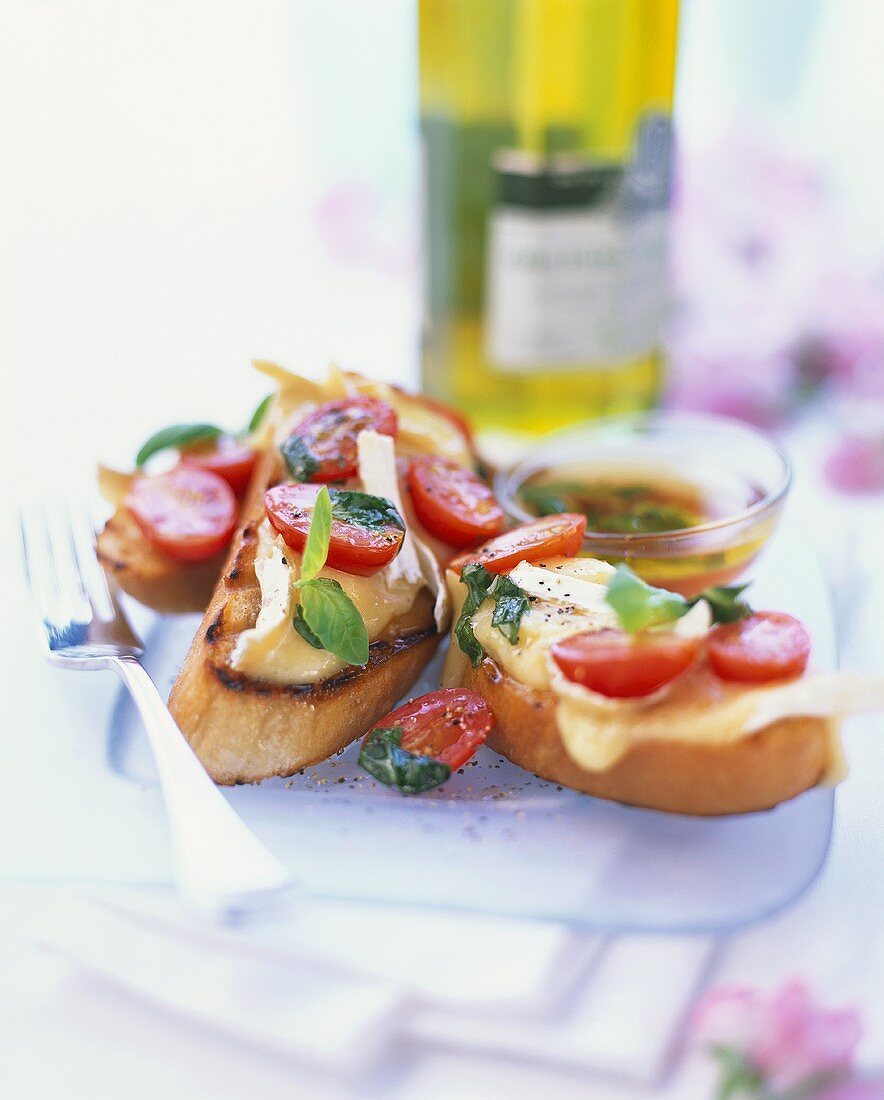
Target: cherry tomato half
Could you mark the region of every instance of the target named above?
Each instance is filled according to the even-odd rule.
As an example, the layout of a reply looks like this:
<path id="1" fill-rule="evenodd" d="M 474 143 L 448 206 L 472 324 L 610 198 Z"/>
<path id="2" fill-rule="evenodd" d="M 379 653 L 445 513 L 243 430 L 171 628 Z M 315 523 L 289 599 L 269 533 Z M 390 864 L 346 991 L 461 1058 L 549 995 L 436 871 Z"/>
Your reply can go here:
<path id="1" fill-rule="evenodd" d="M 491 489 L 470 470 L 451 460 L 431 455 L 425 455 L 414 459 L 410 466 L 408 479 L 416 514 L 428 531 L 453 547 L 463 548 L 495 535 L 503 528 L 504 514 Z"/>
<path id="2" fill-rule="evenodd" d="M 365 744 L 374 729 L 400 727 L 403 732 L 401 743 L 403 749 L 416 755 L 429 756 L 447 765 L 454 772 L 471 758 L 494 725 L 494 717 L 484 698 L 476 692 L 458 688 L 448 688 L 434 691 L 419 697 L 393 711 L 373 726 L 364 739 Z"/>
<path id="3" fill-rule="evenodd" d="M 459 572 L 468 563 L 477 562 L 493 573 L 503 574 L 508 572 L 522 561 L 535 562 L 554 556 L 575 556 L 580 548 L 587 521 L 585 514 L 562 513 L 524 524 L 492 539 L 476 549 L 454 559 L 449 567 Z"/>
<path id="4" fill-rule="evenodd" d="M 135 478 L 124 501 L 150 543 L 173 558 L 186 562 L 196 562 L 210 559 L 229 542 L 237 522 L 237 503 L 232 489 L 224 479 L 208 471 L 179 465 L 166 473 Z"/>
<path id="5" fill-rule="evenodd" d="M 327 482 L 341 480 L 356 475 L 358 466 L 357 437 L 362 430 L 373 430 L 382 434 L 395 437 L 398 426 L 396 412 L 388 403 L 376 398 L 358 395 L 334 400 L 322 404 L 295 427 L 281 448 L 292 476 L 299 481 Z"/>
<path id="6" fill-rule="evenodd" d="M 254 449 L 230 435 L 222 435 L 206 446 L 192 448 L 181 452 L 181 464 L 186 467 L 204 469 L 216 474 L 224 479 L 230 486 L 238 497 L 242 497 L 249 485 L 254 469 L 257 456 Z"/>
<path id="7" fill-rule="evenodd" d="M 552 646 L 551 655 L 567 679 L 611 698 L 630 698 L 648 695 L 672 681 L 692 664 L 700 648 L 700 639 L 683 637 L 673 633 L 649 634 L 638 638 L 620 631 L 607 629 L 596 632 L 584 632 L 561 640 Z"/>
<path id="8" fill-rule="evenodd" d="M 400 551 L 405 534 L 404 527 L 392 524 L 381 527 L 365 527 L 332 517 L 327 563 L 329 567 L 354 575 L 371 575 L 390 563 Z M 290 548 L 297 552 L 303 551 L 311 523 L 313 507 L 320 487 L 315 485 L 283 484 L 270 489 L 263 498 L 269 521 Z M 330 490 L 333 508 L 337 490 Z"/>
<path id="9" fill-rule="evenodd" d="M 716 626 L 707 637 L 707 652 L 710 666 L 717 675 L 725 680 L 743 682 L 765 682 L 799 675 L 806 668 L 811 648 L 811 638 L 808 631 L 800 621 L 785 613 L 761 610 L 740 621 Z"/>

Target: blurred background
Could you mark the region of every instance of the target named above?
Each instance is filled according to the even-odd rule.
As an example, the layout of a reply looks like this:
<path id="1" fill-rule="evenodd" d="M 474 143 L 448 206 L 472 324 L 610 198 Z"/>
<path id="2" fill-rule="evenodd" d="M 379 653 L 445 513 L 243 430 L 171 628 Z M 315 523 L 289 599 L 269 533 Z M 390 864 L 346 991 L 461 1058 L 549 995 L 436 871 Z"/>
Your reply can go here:
<path id="1" fill-rule="evenodd" d="M 89 410 L 112 408 L 115 415 L 92 427 L 105 453 L 117 457 L 168 415 L 236 417 L 260 387 L 245 366 L 252 356 L 270 356 L 308 373 L 322 370 L 329 357 L 371 373 L 417 381 L 420 343 L 420 143 L 418 138 L 417 5 L 408 0 L 125 3 L 6 0 L 0 71 L 2 144 L 7 153 L 0 186 L 2 348 L 7 394 L 3 415 L 18 418 L 33 401 L 35 379 L 56 397 L 42 408 L 60 445 L 71 451 Z M 873 491 L 884 483 L 882 448 L 884 195 L 884 99 L 877 45 L 884 30 L 884 11 L 875 0 L 683 0 L 678 38 L 671 301 L 665 332 L 665 400 L 676 405 L 715 409 L 773 427 L 812 409 L 825 410 L 816 452 L 827 478 L 843 489 Z"/>

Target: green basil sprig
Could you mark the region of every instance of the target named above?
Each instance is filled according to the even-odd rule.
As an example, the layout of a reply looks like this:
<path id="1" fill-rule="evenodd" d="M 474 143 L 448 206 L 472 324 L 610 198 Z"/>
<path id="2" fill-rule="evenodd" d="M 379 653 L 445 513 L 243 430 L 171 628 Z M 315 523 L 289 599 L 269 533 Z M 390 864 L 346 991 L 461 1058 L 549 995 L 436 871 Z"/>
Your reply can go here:
<path id="1" fill-rule="evenodd" d="M 247 436 L 256 432 L 263 422 L 274 398 L 275 394 L 271 393 L 261 400 L 255 409 L 250 419 L 243 435 Z"/>
<path id="2" fill-rule="evenodd" d="M 153 455 L 170 448 L 184 449 L 198 443 L 210 441 L 224 434 L 223 429 L 211 423 L 180 423 L 161 429 L 148 438 L 138 451 L 135 460 L 136 467 L 141 468 Z"/>
<path id="3" fill-rule="evenodd" d="M 460 579 L 467 588 L 467 594 L 459 617 L 454 629 L 454 635 L 460 648 L 470 660 L 473 667 L 477 667 L 484 656 L 484 652 L 473 631 L 471 617 L 487 597 L 490 588 L 496 578 L 477 562 L 463 566 Z"/>
<path id="4" fill-rule="evenodd" d="M 286 464 L 290 476 L 297 482 L 308 482 L 319 468 L 320 463 L 306 445 L 304 441 L 300 436 L 293 434 L 286 439 L 280 447 L 280 451 Z"/>
<path id="5" fill-rule="evenodd" d="M 302 555 L 301 572 L 297 586 L 302 587 L 317 577 L 326 562 L 329 548 L 332 518 L 332 505 L 328 487 L 322 486 L 317 495 L 312 514 L 310 526 Z"/>
<path id="6" fill-rule="evenodd" d="M 675 593 L 649 585 L 638 577 L 626 565 L 619 565 L 608 583 L 606 599 L 615 612 L 624 630 L 630 633 L 675 621 L 686 613 L 689 607 L 685 598 Z"/>
<path id="7" fill-rule="evenodd" d="M 156 454 L 168 449 L 184 450 L 197 444 L 208 442 L 228 433 L 217 425 L 205 422 L 191 422 L 171 425 L 156 432 L 147 439 L 138 451 L 135 461 L 136 467 L 140 469 Z M 236 438 L 244 440 L 258 429 L 266 416 L 275 395 L 269 393 L 258 405 L 254 411 L 245 430 L 236 434 Z"/>
<path id="8" fill-rule="evenodd" d="M 377 531 L 390 527 L 397 527 L 405 531 L 404 522 L 395 506 L 388 499 L 358 491 L 333 489 L 331 495 L 333 516 L 337 520 Z"/>
<path id="9" fill-rule="evenodd" d="M 608 584 L 606 599 L 617 615 L 620 625 L 626 632 L 631 633 L 677 621 L 701 600 L 705 600 L 709 606 L 713 622 L 720 623 L 737 621 L 751 614 L 752 608 L 741 597 L 748 585 L 716 586 L 705 589 L 698 596 L 688 599 L 676 593 L 649 585 L 638 577 L 625 565 L 620 564 Z"/>
<path id="10" fill-rule="evenodd" d="M 350 665 L 365 665 L 369 658 L 369 640 L 366 626 L 358 609 L 337 580 L 326 578 L 316 578 L 303 585 L 298 614 L 294 626 L 314 647 L 325 649 Z M 303 627 L 307 628 L 308 634 L 304 632 Z"/>
<path id="11" fill-rule="evenodd" d="M 516 644 L 522 616 L 529 610 L 529 601 L 524 591 L 507 577 L 500 575 L 489 589 L 489 594 L 495 601 L 491 622 L 507 639 L 512 645 Z"/>
<path id="12" fill-rule="evenodd" d="M 308 644 L 317 649 L 325 649 L 325 647 L 320 639 L 308 625 L 303 615 L 301 604 L 299 603 L 296 607 L 293 619 L 293 626 L 296 631 Z"/>
<path id="13" fill-rule="evenodd" d="M 529 610 L 529 601 L 524 591 L 506 576 L 492 574 L 480 563 L 471 563 L 464 566 L 460 578 L 467 588 L 467 595 L 460 615 L 454 629 L 454 635 L 460 648 L 470 660 L 473 667 L 477 667 L 483 658 L 484 652 L 474 633 L 471 617 L 487 598 L 496 600 L 491 622 L 507 639 L 512 644 L 516 644 L 522 616 Z"/>
<path id="14" fill-rule="evenodd" d="M 294 584 L 300 591 L 300 599 L 293 621 L 294 628 L 312 647 L 332 653 L 348 664 L 365 665 L 369 658 L 369 641 L 366 626 L 358 609 L 337 580 L 317 576 L 327 561 L 332 521 L 332 503 L 328 488 L 322 486 L 317 496 L 302 557 L 301 576 Z"/>
<path id="15" fill-rule="evenodd" d="M 414 754 L 401 747 L 403 732 L 401 727 L 373 729 L 362 746 L 358 759 L 359 765 L 376 779 L 388 786 L 395 787 L 405 794 L 418 794 L 439 786 L 449 778 L 451 770 L 448 765 L 429 756 Z"/>
<path id="16" fill-rule="evenodd" d="M 705 600 L 709 605 L 713 621 L 717 623 L 728 623 L 738 621 L 752 614 L 752 609 L 748 602 L 741 598 L 744 591 L 748 588 L 750 584 L 746 583 L 740 585 L 711 587 L 706 589 L 698 596 L 689 601 L 691 607 L 701 599 Z"/>

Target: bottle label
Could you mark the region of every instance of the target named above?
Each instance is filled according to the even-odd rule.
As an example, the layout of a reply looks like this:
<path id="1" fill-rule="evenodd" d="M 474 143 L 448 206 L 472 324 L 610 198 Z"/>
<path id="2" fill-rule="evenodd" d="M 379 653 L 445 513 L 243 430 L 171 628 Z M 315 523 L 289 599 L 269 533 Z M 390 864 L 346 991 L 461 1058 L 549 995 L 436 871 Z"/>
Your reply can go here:
<path id="1" fill-rule="evenodd" d="M 658 346 L 667 303 L 668 176 L 661 174 L 661 145 L 669 144 L 656 127 L 646 126 L 630 167 L 613 175 L 610 167 L 551 171 L 546 165 L 531 171 L 506 164 L 499 176 L 501 199 L 489 216 L 485 278 L 485 348 L 487 361 L 503 373 L 617 368 L 624 361 L 650 353 Z"/>

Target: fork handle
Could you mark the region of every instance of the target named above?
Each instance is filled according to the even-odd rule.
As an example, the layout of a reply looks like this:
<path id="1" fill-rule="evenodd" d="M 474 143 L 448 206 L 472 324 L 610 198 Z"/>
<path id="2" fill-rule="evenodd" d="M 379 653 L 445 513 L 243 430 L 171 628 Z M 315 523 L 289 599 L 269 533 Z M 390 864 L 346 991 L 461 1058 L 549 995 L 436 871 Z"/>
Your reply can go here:
<path id="1" fill-rule="evenodd" d="M 121 656 L 110 663 L 129 690 L 143 720 L 160 778 L 169 825 L 178 890 L 188 906 L 231 923 L 258 911 L 273 907 L 291 895 L 294 882 L 288 869 L 259 842 L 211 780 L 175 722 L 146 670 L 135 657 Z"/>

